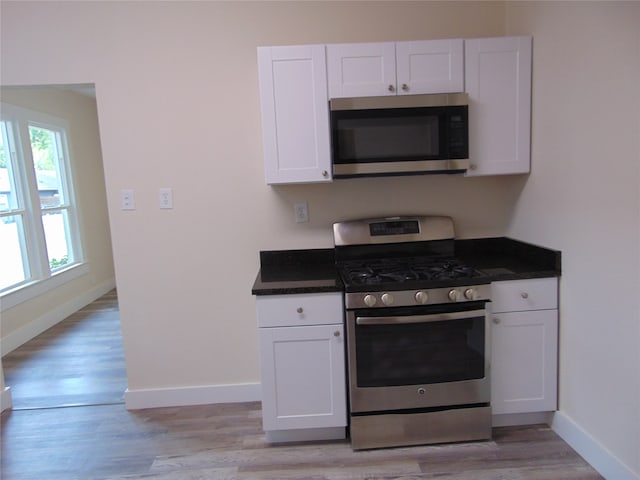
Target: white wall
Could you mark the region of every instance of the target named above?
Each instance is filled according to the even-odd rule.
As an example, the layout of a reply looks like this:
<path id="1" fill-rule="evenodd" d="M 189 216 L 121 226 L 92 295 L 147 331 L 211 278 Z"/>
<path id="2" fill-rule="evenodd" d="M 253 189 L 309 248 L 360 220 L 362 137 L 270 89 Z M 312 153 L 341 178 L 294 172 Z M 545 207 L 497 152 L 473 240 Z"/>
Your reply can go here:
<path id="1" fill-rule="evenodd" d="M 640 3 L 526 3 L 514 2 L 508 8 L 508 30 L 529 31 L 534 37 L 532 172 L 516 206 L 509 232 L 511 236 L 554 246 L 562 251 L 563 268 L 560 291 L 560 373 L 559 390 L 560 410 L 566 422 L 577 425 L 640 476 L 640 145 Z"/>

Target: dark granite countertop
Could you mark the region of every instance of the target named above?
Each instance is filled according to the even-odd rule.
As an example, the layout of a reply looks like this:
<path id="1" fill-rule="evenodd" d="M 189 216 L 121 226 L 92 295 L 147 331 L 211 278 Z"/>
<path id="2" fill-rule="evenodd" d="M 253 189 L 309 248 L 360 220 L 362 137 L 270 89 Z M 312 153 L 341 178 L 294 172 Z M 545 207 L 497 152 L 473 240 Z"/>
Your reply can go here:
<path id="1" fill-rule="evenodd" d="M 561 253 L 562 252 L 503 237 L 464 240 L 455 240 L 455 255 L 469 265 L 487 274 L 491 281 L 515 280 L 523 279 L 561 276 Z"/>
<path id="2" fill-rule="evenodd" d="M 303 250 L 260 251 L 260 268 L 252 289 L 253 295 L 269 295 L 328 292 L 338 292 L 343 290 L 343 285 L 335 268 L 334 249 L 309 249 Z M 504 237 L 491 238 L 456 240 L 455 245 L 456 256 L 471 266 L 485 273 L 491 281 L 512 280 L 560 276 L 561 272 L 561 252 Z"/>
<path id="3" fill-rule="evenodd" d="M 252 290 L 253 295 L 268 295 L 331 292 L 339 292 L 343 290 L 343 285 L 336 270 L 334 253 L 334 249 L 311 249 L 305 250 L 260 251 L 260 269 L 255 280 Z"/>

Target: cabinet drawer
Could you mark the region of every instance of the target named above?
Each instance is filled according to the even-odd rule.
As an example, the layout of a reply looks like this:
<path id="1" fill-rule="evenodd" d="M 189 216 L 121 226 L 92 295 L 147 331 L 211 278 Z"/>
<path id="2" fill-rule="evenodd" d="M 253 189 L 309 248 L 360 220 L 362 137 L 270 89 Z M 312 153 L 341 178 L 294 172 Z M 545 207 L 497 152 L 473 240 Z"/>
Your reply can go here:
<path id="1" fill-rule="evenodd" d="M 341 292 L 332 292 L 331 293 L 301 294 L 264 296 L 258 296 L 256 302 L 258 325 L 260 327 L 299 326 L 310 325 L 343 324 L 343 301 Z"/>
<path id="2" fill-rule="evenodd" d="M 557 278 L 541 278 L 539 279 L 532 279 L 511 281 L 493 282 L 491 288 L 491 295 L 492 303 L 491 308 L 493 312 L 506 312 L 551 309 L 556 309 L 558 304 L 557 299 L 558 295 L 557 288 Z"/>

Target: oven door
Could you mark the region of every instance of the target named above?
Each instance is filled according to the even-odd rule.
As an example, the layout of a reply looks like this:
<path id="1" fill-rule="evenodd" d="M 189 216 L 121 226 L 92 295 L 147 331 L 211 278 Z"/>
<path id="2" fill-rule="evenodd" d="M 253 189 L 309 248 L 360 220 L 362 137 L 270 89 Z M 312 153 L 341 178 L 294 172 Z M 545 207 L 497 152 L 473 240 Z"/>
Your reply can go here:
<path id="1" fill-rule="evenodd" d="M 485 302 L 470 302 L 462 304 L 415 307 L 353 310 L 347 312 L 349 383 L 351 409 L 353 413 L 427 408 L 486 403 L 490 402 L 489 358 L 490 354 L 487 315 L 484 306 Z"/>

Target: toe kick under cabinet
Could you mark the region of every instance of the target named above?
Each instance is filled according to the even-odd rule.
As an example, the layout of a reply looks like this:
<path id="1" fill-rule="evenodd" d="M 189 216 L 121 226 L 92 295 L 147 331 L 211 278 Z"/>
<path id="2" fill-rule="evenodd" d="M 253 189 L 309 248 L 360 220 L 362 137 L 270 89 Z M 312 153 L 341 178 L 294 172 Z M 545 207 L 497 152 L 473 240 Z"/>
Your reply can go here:
<path id="1" fill-rule="evenodd" d="M 341 292 L 258 296 L 256 301 L 260 348 L 262 394 L 263 426 L 268 441 L 273 443 L 297 441 L 340 439 L 346 437 L 345 345 L 343 322 L 343 301 Z"/>
<path id="2" fill-rule="evenodd" d="M 510 414 L 530 414 L 555 411 L 557 407 L 558 292 L 558 278 L 540 278 L 533 279 L 496 282 L 492 283 L 491 321 L 492 408 L 496 425 L 496 415 L 506 417 Z"/>

